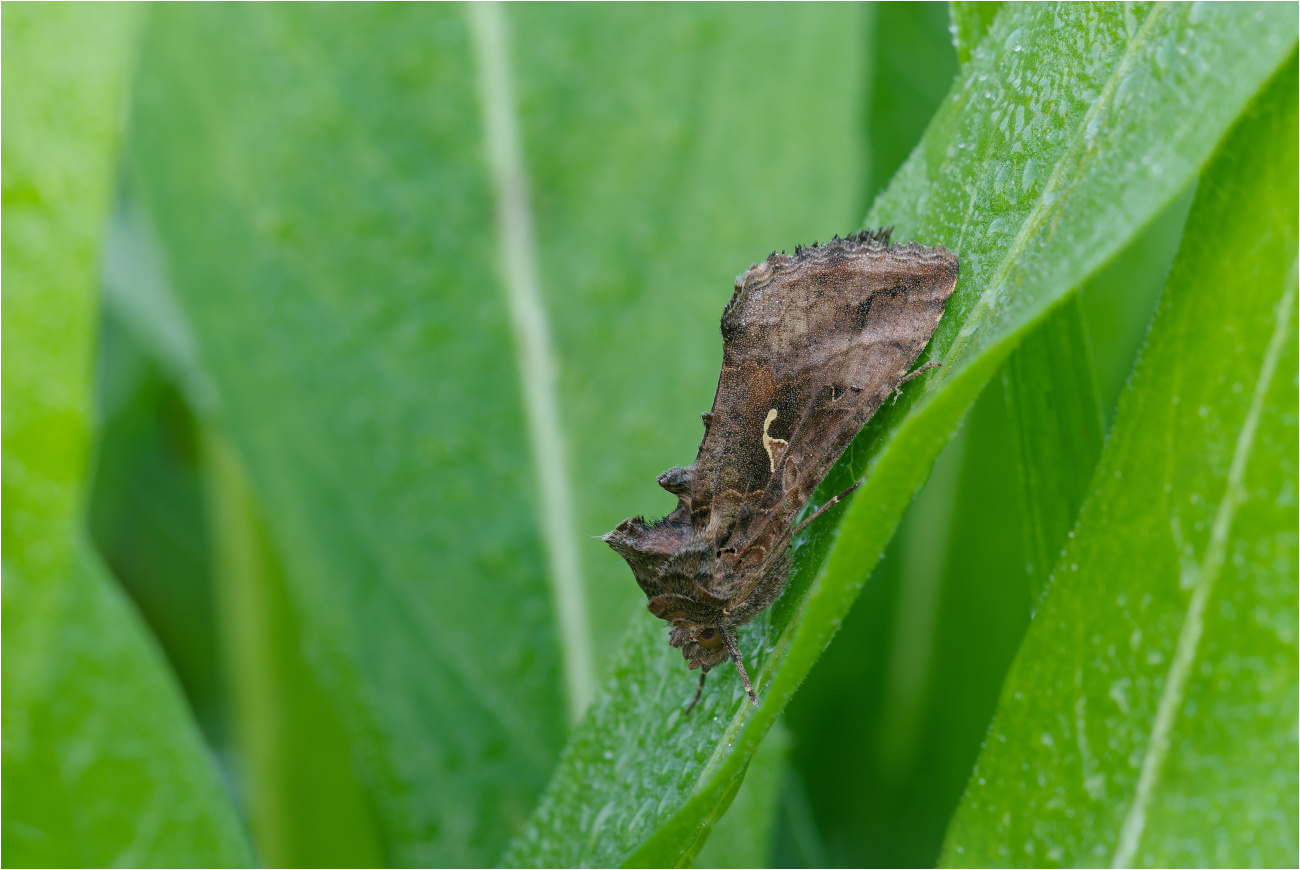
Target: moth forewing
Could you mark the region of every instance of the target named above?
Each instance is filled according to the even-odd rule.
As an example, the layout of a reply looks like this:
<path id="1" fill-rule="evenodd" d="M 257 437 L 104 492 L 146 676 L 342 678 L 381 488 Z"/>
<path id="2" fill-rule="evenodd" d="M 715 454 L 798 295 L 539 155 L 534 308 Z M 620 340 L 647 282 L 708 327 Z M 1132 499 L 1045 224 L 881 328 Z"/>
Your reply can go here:
<path id="1" fill-rule="evenodd" d="M 757 702 L 737 644 L 735 629 L 769 607 L 785 590 L 794 520 L 853 438 L 904 381 L 933 334 L 958 279 L 959 259 L 940 247 L 888 244 L 888 229 L 797 249 L 794 257 L 774 253 L 739 276 L 722 318 L 723 362 L 712 410 L 703 416 L 706 430 L 693 466 L 673 468 L 658 477 L 662 486 L 679 497 L 678 509 L 653 524 L 631 517 L 604 538 L 627 560 L 648 599 L 649 610 L 672 625 L 669 641 L 702 676 L 691 709 L 702 693 L 705 673 L 728 657 L 732 660 L 752 701 Z"/>

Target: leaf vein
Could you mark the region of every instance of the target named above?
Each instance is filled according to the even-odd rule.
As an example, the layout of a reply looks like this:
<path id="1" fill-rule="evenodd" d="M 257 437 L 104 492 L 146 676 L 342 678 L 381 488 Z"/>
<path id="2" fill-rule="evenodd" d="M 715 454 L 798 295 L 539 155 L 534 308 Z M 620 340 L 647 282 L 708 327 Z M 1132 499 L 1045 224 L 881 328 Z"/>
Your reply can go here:
<path id="1" fill-rule="evenodd" d="M 590 634 L 576 542 L 574 514 L 559 413 L 553 350 L 541 295 L 535 236 L 516 121 L 517 108 L 513 93 L 505 24 L 499 3 L 472 3 L 468 11 L 476 58 L 491 179 L 496 198 L 499 244 L 519 377 L 538 488 L 537 514 L 548 559 L 548 578 L 556 614 L 570 720 L 577 722 L 595 691 Z"/>

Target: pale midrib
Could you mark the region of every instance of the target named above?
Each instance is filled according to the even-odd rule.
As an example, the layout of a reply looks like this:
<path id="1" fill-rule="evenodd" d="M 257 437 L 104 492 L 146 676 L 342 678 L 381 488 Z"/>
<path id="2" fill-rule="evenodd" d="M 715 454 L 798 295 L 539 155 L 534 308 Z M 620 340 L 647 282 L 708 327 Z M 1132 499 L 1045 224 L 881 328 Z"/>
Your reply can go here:
<path id="1" fill-rule="evenodd" d="M 1249 408 L 1236 443 L 1223 497 L 1216 514 L 1207 546 L 1160 698 L 1145 752 L 1133 801 L 1123 822 L 1111 866 L 1116 868 L 1131 866 L 1143 836 L 1148 808 L 1170 749 L 1170 736 L 1182 704 L 1203 631 L 1206 606 L 1226 556 L 1228 539 L 1235 513 L 1243 497 L 1243 479 L 1267 393 L 1275 374 L 1284 346 L 1290 334 L 1289 326 L 1296 293 L 1296 265 L 1294 261 L 1287 277 L 1285 294 L 1277 305 L 1275 327 L 1263 361 Z"/>
<path id="2" fill-rule="evenodd" d="M 1098 96 L 1085 114 L 1073 139 L 1056 163 L 1040 194 L 982 293 L 965 320 L 965 324 L 977 325 L 1002 294 L 1011 269 L 1022 261 L 1031 239 L 1035 238 L 1047 220 L 1051 208 L 1061 202 L 1055 195 L 1069 166 L 1073 164 L 1072 158 L 1078 153 L 1080 142 L 1095 119 L 1108 109 L 1120 82 L 1126 77 L 1153 26 L 1166 4 L 1160 3 L 1153 7 L 1139 30 L 1129 42 L 1119 62 Z M 974 329 L 963 328 L 945 355 L 945 368 L 956 374 L 957 368 L 953 364 L 965 350 L 974 334 Z"/>
<path id="3" fill-rule="evenodd" d="M 560 424 L 554 359 L 540 290 L 535 238 L 521 153 L 503 13 L 496 2 L 470 3 L 468 13 L 474 44 L 491 178 L 496 200 L 500 255 L 512 326 L 516 362 L 525 406 L 532 458 L 537 477 L 539 519 L 548 560 L 548 576 L 557 618 L 570 720 L 577 721 L 594 691 L 591 644 L 577 549 L 572 497 Z"/>

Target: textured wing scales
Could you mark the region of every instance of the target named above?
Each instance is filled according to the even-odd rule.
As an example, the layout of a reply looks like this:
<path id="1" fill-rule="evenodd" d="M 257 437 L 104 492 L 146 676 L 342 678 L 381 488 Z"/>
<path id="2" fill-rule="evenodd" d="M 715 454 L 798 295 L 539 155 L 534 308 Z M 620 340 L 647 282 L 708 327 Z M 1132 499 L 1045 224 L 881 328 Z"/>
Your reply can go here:
<path id="1" fill-rule="evenodd" d="M 798 251 L 794 257 L 774 255 L 741 275 L 722 319 L 725 355 L 708 427 L 698 453 L 687 499 L 692 528 L 712 538 L 717 548 L 717 591 L 734 600 L 745 599 L 768 562 L 784 553 L 793 519 L 855 436 L 906 375 L 931 338 L 956 283 L 959 261 L 945 250 L 912 244 L 894 247 L 860 236 Z M 732 579 L 738 574 L 749 581 L 737 587 Z"/>

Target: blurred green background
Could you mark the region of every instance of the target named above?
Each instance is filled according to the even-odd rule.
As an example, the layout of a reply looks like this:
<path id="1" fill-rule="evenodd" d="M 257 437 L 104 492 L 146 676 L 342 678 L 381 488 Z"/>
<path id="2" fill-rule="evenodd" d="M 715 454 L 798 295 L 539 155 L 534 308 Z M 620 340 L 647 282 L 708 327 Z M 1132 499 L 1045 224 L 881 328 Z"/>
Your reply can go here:
<path id="1" fill-rule="evenodd" d="M 959 25 L 983 33 L 1001 4 L 886 3 L 861 5 L 515 6 L 486 11 L 446 5 L 165 5 L 90 9 L 5 6 L 5 550 L 4 846 L 12 864 L 494 865 L 535 807 L 582 706 L 601 688 L 628 624 L 647 618 L 628 569 L 597 537 L 628 515 L 671 509 L 654 476 L 694 455 L 722 353 L 716 322 L 736 274 L 769 251 L 853 231 L 924 134 L 977 40 L 956 38 Z M 1013 358 L 989 381 L 918 495 L 834 642 L 794 698 L 699 861 L 702 866 L 933 866 L 1050 569 L 1026 526 Z M 1095 464 L 1175 255 L 1196 190 L 1194 182 L 1106 264 L 1037 338 L 1080 321 L 1097 422 L 1082 448 Z M 67 288 L 61 298 L 22 296 L 29 284 Z M 507 108 L 508 136 L 492 126 L 492 106 Z M 87 778 L 93 757 L 119 766 Z"/>

